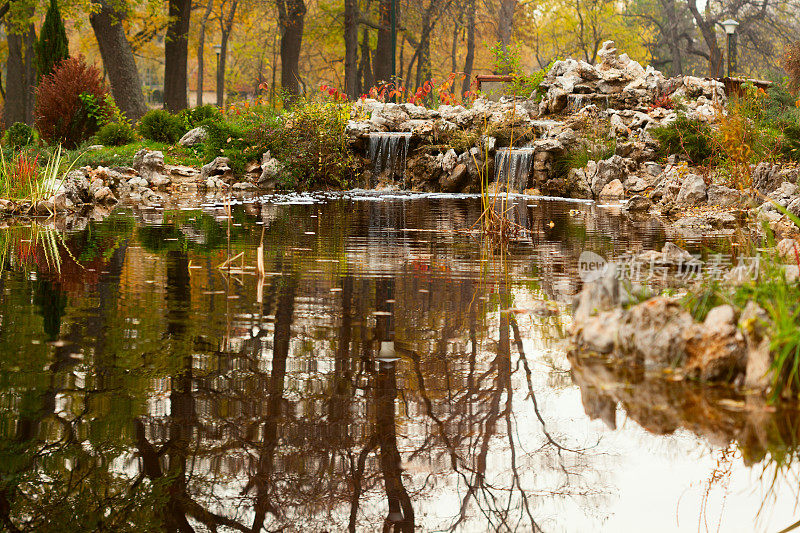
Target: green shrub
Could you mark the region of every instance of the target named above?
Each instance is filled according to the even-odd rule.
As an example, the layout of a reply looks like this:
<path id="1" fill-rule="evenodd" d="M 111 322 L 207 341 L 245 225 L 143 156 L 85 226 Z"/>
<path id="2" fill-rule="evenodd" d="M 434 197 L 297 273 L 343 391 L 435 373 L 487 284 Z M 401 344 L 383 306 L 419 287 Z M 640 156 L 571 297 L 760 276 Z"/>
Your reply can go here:
<path id="1" fill-rule="evenodd" d="M 224 119 L 222 113 L 215 105 L 204 105 L 182 111 L 180 115 L 184 121 L 184 126 L 187 131 L 211 122 L 218 122 Z"/>
<path id="2" fill-rule="evenodd" d="M 694 164 L 703 163 L 713 155 L 712 129 L 704 122 L 697 119 L 690 119 L 681 114 L 675 122 L 667 126 L 658 127 L 651 130 L 651 135 L 660 143 L 659 156 L 664 157 L 675 154 L 684 155 Z"/>
<path id="3" fill-rule="evenodd" d="M 57 0 L 51 0 L 46 13 L 44 22 L 41 29 L 39 38 L 35 45 L 37 68 L 40 77 L 50 74 L 58 63 L 69 57 L 68 40 L 58 4 Z"/>
<path id="4" fill-rule="evenodd" d="M 26 147 L 34 143 L 36 137 L 34 129 L 26 124 L 18 122 L 11 125 L 6 131 L 3 138 L 3 145 L 14 148 Z"/>
<path id="5" fill-rule="evenodd" d="M 95 137 L 98 143 L 107 146 L 121 146 L 129 144 L 136 140 L 136 135 L 132 126 L 126 121 L 109 123 L 103 126 L 98 132 Z"/>
<path id="6" fill-rule="evenodd" d="M 153 141 L 173 144 L 177 142 L 186 131 L 183 120 L 180 116 L 174 115 L 163 109 L 155 109 L 147 112 L 140 120 L 138 124 L 138 130 L 142 137 Z"/>
<path id="7" fill-rule="evenodd" d="M 268 148 L 264 149 L 257 143 L 251 142 L 252 137 L 246 128 L 228 121 L 221 121 L 217 122 L 208 122 L 204 125 L 207 132 L 207 138 L 203 146 L 203 157 L 207 163 L 218 157 L 227 157 L 230 161 L 230 165 L 235 175 L 241 175 L 249 162 L 260 160 L 261 156 Z"/>

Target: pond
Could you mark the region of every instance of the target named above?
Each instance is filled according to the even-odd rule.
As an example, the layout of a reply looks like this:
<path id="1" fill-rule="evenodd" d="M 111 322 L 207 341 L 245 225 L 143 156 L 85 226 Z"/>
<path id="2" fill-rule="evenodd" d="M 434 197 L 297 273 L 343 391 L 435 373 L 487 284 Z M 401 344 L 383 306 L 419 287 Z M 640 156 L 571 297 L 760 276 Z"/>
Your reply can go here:
<path id="1" fill-rule="evenodd" d="M 794 462 L 800 419 L 794 411 L 767 408 L 755 399 L 569 358 L 564 334 L 570 324 L 571 300 L 581 287 L 577 258 L 587 249 L 606 257 L 661 247 L 667 236 L 657 221 L 632 221 L 615 209 L 584 203 L 514 196 L 512 215 L 530 231 L 504 246 L 491 245 L 470 229 L 481 214 L 480 198 L 454 195 L 352 193 L 274 196 L 235 202 L 197 202 L 172 209 L 116 210 L 107 218 L 64 233 L 34 226 L 13 225 L 0 231 L 4 251 L 0 295 L 0 522 L 10 531 L 481 531 L 776 531 L 796 522 L 798 469 Z M 725 249 L 725 240 L 681 242 L 692 250 Z"/>

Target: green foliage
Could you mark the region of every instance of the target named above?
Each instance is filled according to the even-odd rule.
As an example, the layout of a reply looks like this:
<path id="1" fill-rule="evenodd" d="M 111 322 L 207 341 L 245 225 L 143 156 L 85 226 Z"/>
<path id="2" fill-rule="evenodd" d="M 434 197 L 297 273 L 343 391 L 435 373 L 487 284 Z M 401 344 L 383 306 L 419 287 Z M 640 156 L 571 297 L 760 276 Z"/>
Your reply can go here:
<path id="1" fill-rule="evenodd" d="M 50 74 L 59 62 L 69 57 L 68 40 L 58 4 L 57 0 L 50 0 L 50 4 L 46 13 L 44 21 L 40 32 L 40 36 L 35 46 L 37 67 L 38 71 L 40 77 Z"/>
<path id="2" fill-rule="evenodd" d="M 555 161 L 556 169 L 560 175 L 567 175 L 571 169 L 582 169 L 591 161 L 598 161 L 608 159 L 616 153 L 616 139 L 609 135 L 610 127 L 607 121 L 595 118 L 583 124 L 582 131 L 583 142 L 567 151 Z"/>
<path id="3" fill-rule="evenodd" d="M 95 137 L 98 143 L 107 146 L 121 146 L 132 143 L 136 140 L 136 134 L 134 128 L 126 121 L 121 122 L 112 122 L 105 125 L 100 129 Z"/>
<path id="4" fill-rule="evenodd" d="M 675 154 L 685 155 L 693 164 L 700 164 L 711 158 L 713 153 L 712 130 L 705 122 L 695 119 L 690 119 L 683 115 L 679 115 L 676 121 L 669 125 L 651 129 L 651 135 L 660 142 L 659 156 L 664 157 Z"/>
<path id="5" fill-rule="evenodd" d="M 223 120 L 223 114 L 215 105 L 203 105 L 191 109 L 187 109 L 181 112 L 180 115 L 184 121 L 184 126 L 187 131 L 195 128 L 210 122 L 217 122 Z"/>
<path id="6" fill-rule="evenodd" d="M 513 77 L 513 81 L 507 85 L 507 90 L 512 94 L 516 96 L 523 96 L 528 97 L 534 95 L 537 101 L 541 99 L 543 95 L 539 93 L 539 88 L 544 78 L 558 59 L 554 59 L 545 67 L 531 74 L 526 74 L 521 67 L 521 47 L 512 45 L 504 48 L 498 43 L 489 48 L 494 56 L 494 73 L 509 75 Z"/>
<path id="7" fill-rule="evenodd" d="M 138 130 L 143 138 L 159 142 L 175 144 L 186 131 L 184 121 L 180 116 L 174 115 L 163 109 L 155 109 L 147 112 L 140 120 L 138 124 Z"/>
<path id="8" fill-rule="evenodd" d="M 11 125 L 6 131 L 4 135 L 2 144 L 9 147 L 16 148 L 26 147 L 34 143 L 36 139 L 36 137 L 34 129 L 26 124 L 17 122 Z"/>
<path id="9" fill-rule="evenodd" d="M 251 143 L 248 138 L 248 129 L 230 121 L 205 123 L 207 138 L 203 146 L 203 157 L 207 163 L 218 157 L 227 157 L 230 161 L 230 165 L 235 175 L 241 175 L 249 162 L 259 160 L 264 150 L 256 143 Z"/>

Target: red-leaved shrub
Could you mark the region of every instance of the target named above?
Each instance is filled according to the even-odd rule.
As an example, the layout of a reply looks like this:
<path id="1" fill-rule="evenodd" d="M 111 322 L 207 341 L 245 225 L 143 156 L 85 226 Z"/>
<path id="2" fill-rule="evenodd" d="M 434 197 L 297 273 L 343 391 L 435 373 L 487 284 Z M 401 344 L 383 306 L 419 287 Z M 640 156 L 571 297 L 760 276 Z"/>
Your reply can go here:
<path id="1" fill-rule="evenodd" d="M 100 126 L 99 119 L 107 106 L 108 89 L 99 70 L 92 66 L 87 65 L 82 57 L 71 57 L 60 62 L 50 74 L 42 78 L 38 86 L 35 110 L 35 124 L 42 138 L 50 143 L 61 143 L 67 148 L 73 148 L 96 133 Z M 87 101 L 91 101 L 91 105 L 87 105 Z"/>

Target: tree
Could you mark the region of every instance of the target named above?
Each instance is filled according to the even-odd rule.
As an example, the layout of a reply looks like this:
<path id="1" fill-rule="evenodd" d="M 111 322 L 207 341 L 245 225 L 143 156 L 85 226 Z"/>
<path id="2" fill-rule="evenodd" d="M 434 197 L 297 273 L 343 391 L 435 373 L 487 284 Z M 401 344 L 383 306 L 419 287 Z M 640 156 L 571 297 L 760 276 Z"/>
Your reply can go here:
<path id="1" fill-rule="evenodd" d="M 23 30 L 9 28 L 7 23 L 7 41 L 8 47 L 7 76 L 3 117 L 7 126 L 17 122 L 22 122 L 30 125 L 33 124 L 34 90 L 36 83 L 35 50 L 36 39 L 34 26 L 30 24 Z"/>
<path id="2" fill-rule="evenodd" d="M 344 31 L 345 53 L 345 65 L 344 88 L 345 92 L 349 98 L 354 100 L 358 95 L 358 0 L 344 0 Z"/>
<path id="3" fill-rule="evenodd" d="M 304 0 L 276 0 L 279 16 L 279 22 L 281 29 L 281 42 L 280 46 L 281 66 L 281 84 L 286 97 L 289 103 L 300 95 L 300 83 L 299 60 L 302 43 L 304 23 L 307 10 Z"/>
<path id="4" fill-rule="evenodd" d="M 191 0 L 168 0 L 169 19 L 164 50 L 165 64 L 164 87 L 164 104 L 166 109 L 173 112 L 179 111 L 188 107 L 187 92 L 188 33 L 190 24 Z"/>
<path id="5" fill-rule="evenodd" d="M 101 55 L 111 86 L 113 95 L 119 108 L 132 122 L 137 120 L 148 110 L 142 91 L 140 78 L 130 45 L 125 35 L 122 23 L 126 14 L 117 7 L 111 5 L 108 0 L 98 0 L 100 10 L 90 15 L 90 21 L 97 39 Z"/>
<path id="6" fill-rule="evenodd" d="M 203 105 L 204 81 L 204 58 L 206 31 L 207 24 L 213 8 L 214 0 L 208 0 L 200 25 L 197 48 L 197 95 L 196 102 L 198 106 Z"/>
<path id="7" fill-rule="evenodd" d="M 377 44 L 373 58 L 374 79 L 379 83 L 390 81 L 392 74 L 391 70 L 393 50 L 392 47 L 391 16 L 392 0 L 380 0 L 379 7 L 379 18 L 378 27 Z"/>
<path id="8" fill-rule="evenodd" d="M 474 65 L 475 47 L 475 32 L 476 28 L 475 11 L 475 0 L 468 0 L 466 5 L 467 19 L 467 54 L 465 60 L 464 73 L 465 77 L 463 82 L 462 95 L 470 90 L 471 84 L 471 79 Z"/>
<path id="9" fill-rule="evenodd" d="M 56 65 L 61 61 L 69 57 L 68 42 L 65 29 L 58 4 L 57 0 L 50 0 L 50 2 L 36 47 L 36 52 L 37 66 L 39 77 L 41 77 L 51 73 Z"/>
<path id="10" fill-rule="evenodd" d="M 221 107 L 224 105 L 224 98 L 225 76 L 227 61 L 227 53 L 229 40 L 232 30 L 235 18 L 236 11 L 239 3 L 238 0 L 233 0 L 226 15 L 225 6 L 226 2 L 223 0 L 219 19 L 221 35 L 221 43 L 219 63 L 217 73 L 217 105 Z"/>

